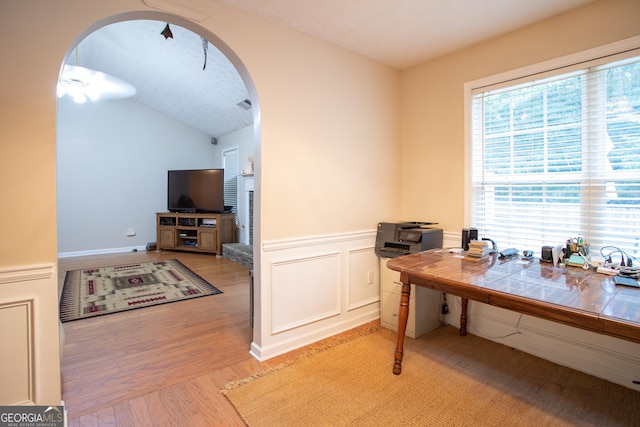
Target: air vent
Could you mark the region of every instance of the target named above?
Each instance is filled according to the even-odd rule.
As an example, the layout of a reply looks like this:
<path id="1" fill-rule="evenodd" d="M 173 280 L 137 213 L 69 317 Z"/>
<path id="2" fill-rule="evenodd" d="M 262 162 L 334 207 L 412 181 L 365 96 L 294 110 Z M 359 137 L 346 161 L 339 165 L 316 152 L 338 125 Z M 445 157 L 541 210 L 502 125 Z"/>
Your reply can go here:
<path id="1" fill-rule="evenodd" d="M 251 105 L 252 107 L 250 100 L 246 99 L 237 104 L 237 105 L 245 110 L 247 110 L 251 109 Z"/>

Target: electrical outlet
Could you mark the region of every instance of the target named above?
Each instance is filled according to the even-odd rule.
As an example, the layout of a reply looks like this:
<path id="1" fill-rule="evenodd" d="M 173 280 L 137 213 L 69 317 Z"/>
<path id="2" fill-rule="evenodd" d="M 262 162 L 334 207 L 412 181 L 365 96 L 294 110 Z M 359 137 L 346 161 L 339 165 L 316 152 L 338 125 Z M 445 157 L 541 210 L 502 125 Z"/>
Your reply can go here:
<path id="1" fill-rule="evenodd" d="M 136 233 L 135 229 L 130 227 L 130 229 L 129 227 L 126 233 L 127 236 L 131 237 L 136 235 Z"/>
<path id="2" fill-rule="evenodd" d="M 374 273 L 371 271 L 369 271 L 367 277 L 368 282 L 367 283 L 371 285 L 372 284 L 374 283 Z"/>

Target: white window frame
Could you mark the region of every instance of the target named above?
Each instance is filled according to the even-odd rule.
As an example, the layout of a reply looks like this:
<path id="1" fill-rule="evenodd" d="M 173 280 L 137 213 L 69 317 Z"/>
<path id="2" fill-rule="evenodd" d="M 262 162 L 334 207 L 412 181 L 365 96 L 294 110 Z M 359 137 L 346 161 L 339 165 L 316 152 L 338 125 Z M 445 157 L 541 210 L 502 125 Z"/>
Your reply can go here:
<path id="1" fill-rule="evenodd" d="M 464 85 L 464 151 L 465 155 L 464 162 L 464 227 L 472 226 L 472 156 L 472 105 L 473 91 L 479 89 L 504 83 L 506 85 L 516 84 L 517 80 L 527 79 L 535 75 L 541 76 L 545 73 L 605 57 L 640 48 L 640 36 L 638 36 L 566 56 L 525 67 L 467 82 Z"/>

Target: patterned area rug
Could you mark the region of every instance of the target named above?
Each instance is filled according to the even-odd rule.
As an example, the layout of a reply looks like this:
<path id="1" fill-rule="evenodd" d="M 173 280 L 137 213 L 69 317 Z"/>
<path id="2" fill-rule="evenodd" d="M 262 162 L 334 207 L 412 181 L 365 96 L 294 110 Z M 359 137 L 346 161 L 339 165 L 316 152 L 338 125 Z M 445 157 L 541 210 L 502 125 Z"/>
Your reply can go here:
<path id="1" fill-rule="evenodd" d="M 199 297 L 223 293 L 175 259 L 106 267 L 67 271 L 60 304 L 60 320 L 64 322 L 172 302 Z"/>

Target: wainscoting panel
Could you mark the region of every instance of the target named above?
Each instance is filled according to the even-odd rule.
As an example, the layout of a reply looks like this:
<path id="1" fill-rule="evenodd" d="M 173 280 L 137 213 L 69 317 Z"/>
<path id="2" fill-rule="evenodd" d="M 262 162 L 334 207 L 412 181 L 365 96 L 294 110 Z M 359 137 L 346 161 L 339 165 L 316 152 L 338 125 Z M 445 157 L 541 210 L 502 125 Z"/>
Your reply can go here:
<path id="1" fill-rule="evenodd" d="M 0 402 L 31 403 L 35 402 L 33 379 L 34 374 L 33 333 L 33 312 L 34 300 L 28 300 L 0 304 L 0 341 L 3 347 L 2 356 L 3 363 L 0 367 L 0 375 L 3 385 L 0 389 Z"/>
<path id="2" fill-rule="evenodd" d="M 265 360 L 331 336 L 379 318 L 380 310 L 379 263 L 374 251 L 376 230 L 368 231 L 263 242 L 261 249 L 261 264 L 259 280 L 255 281 L 255 294 L 260 296 L 260 309 L 256 311 L 256 327 L 250 353 L 259 360 Z"/>
<path id="3" fill-rule="evenodd" d="M 375 243 L 375 231 L 268 242 L 262 246 L 263 265 L 273 267 L 278 274 L 270 275 L 271 268 L 262 269 L 261 297 L 281 329 L 267 329 L 254 336 L 251 352 L 258 360 L 265 360 L 346 330 L 380 317 L 379 290 L 379 262 L 373 250 Z M 605 379 L 640 392 L 640 344 L 635 343 L 583 330 L 471 301 L 469 307 L 468 333 L 489 339 L 571 368 Z M 299 287 L 302 277 L 310 278 L 314 294 L 299 297 L 308 306 L 303 312 L 291 307 L 296 302 L 281 296 Z M 319 299 L 317 308 L 313 303 L 316 295 L 328 292 L 334 296 L 338 288 L 343 296 L 343 305 L 337 314 L 322 318 L 318 313 L 331 313 L 332 305 Z M 445 321 L 459 328 L 461 299 L 448 294 L 449 312 Z M 461 232 L 444 232 L 443 248 L 460 248 Z M 369 284 L 369 273 L 374 270 L 374 285 Z M 270 319 L 262 314 L 261 321 L 270 324 Z M 336 282 L 335 275 L 341 271 L 340 280 Z M 295 259 L 294 266 L 283 264 Z M 327 261 L 327 254 L 333 254 Z"/>
<path id="4" fill-rule="evenodd" d="M 340 314 L 340 265 L 339 252 L 326 254 L 320 254 L 316 256 L 273 262 L 271 266 L 271 296 L 272 308 L 284 308 L 272 311 L 271 317 L 272 325 L 272 335 Z M 312 270 L 313 274 L 309 274 Z"/>
<path id="5" fill-rule="evenodd" d="M 58 315 L 58 300 L 57 277 L 55 266 L 51 264 L 0 269 L 0 356 L 0 405 L 61 405 L 60 366 L 60 339 Z"/>
<path id="6" fill-rule="evenodd" d="M 270 327 L 256 329 L 250 353 L 259 360 L 265 360 L 347 330 L 380 317 L 379 261 L 374 252 L 375 231 L 372 231 L 265 242 L 262 247 L 262 265 L 259 289 L 263 309 L 260 313 L 260 322 Z M 639 391 L 640 385 L 633 382 L 640 381 L 640 344 L 602 335 L 471 301 L 469 312 L 469 333 L 483 337 Z M 448 294 L 449 312 L 445 321 L 459 328 L 460 298 Z M 461 239 L 460 232 L 445 232 L 443 246 L 447 248 L 459 248 Z M 373 270 L 373 284 L 368 284 Z"/>
<path id="7" fill-rule="evenodd" d="M 374 247 L 368 247 L 364 248 L 351 250 L 348 253 L 348 263 L 347 268 L 348 272 L 347 289 L 347 305 L 346 309 L 349 311 L 380 301 L 380 285 L 379 262 Z"/>

